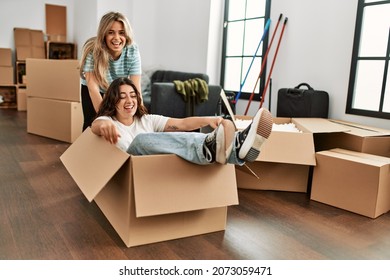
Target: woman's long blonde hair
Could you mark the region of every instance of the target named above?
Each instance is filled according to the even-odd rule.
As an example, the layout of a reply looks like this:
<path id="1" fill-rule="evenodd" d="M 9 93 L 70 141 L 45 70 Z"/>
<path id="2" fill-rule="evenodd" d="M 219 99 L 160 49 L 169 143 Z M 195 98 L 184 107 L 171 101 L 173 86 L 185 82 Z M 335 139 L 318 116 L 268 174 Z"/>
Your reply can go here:
<path id="1" fill-rule="evenodd" d="M 131 45 L 133 41 L 133 32 L 131 27 L 126 17 L 122 14 L 118 12 L 108 12 L 101 18 L 98 30 L 97 36 L 88 39 L 83 46 L 82 51 L 82 55 L 80 65 L 80 76 L 84 79 L 84 74 L 83 70 L 87 55 L 91 52 L 94 60 L 94 66 L 93 73 L 100 87 L 106 90 L 109 86 L 108 82 L 106 78 L 106 74 L 108 70 L 109 65 L 109 61 L 111 58 L 108 48 L 105 41 L 105 37 L 110 29 L 114 21 L 122 23 L 124 28 L 126 40 L 126 45 Z"/>

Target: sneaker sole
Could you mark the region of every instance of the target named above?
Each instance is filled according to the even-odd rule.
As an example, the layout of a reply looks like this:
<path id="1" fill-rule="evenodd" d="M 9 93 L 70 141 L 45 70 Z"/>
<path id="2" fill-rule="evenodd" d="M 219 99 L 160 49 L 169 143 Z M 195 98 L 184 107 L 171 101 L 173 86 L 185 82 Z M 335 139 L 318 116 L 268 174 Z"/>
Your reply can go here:
<path id="1" fill-rule="evenodd" d="M 235 129 L 234 125 L 231 121 L 225 120 L 223 120 L 220 125 L 217 132 L 216 140 L 217 144 L 216 151 L 216 162 L 220 163 L 221 164 L 226 164 L 231 152 L 233 148 L 233 141 L 235 133 Z"/>
<path id="2" fill-rule="evenodd" d="M 239 158 L 251 162 L 255 161 L 260 153 L 260 148 L 265 141 L 270 135 L 272 130 L 273 120 L 272 114 L 267 110 L 262 108 L 258 112 L 253 119 L 252 126 L 241 148 L 240 147 Z"/>

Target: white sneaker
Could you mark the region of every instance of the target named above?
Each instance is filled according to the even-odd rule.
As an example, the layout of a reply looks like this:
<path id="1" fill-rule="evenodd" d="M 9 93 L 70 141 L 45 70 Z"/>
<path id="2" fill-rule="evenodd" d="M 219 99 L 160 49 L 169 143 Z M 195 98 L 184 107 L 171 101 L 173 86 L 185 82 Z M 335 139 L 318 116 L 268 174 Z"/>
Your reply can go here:
<path id="1" fill-rule="evenodd" d="M 206 136 L 204 144 L 205 152 L 205 157 L 211 162 L 215 161 L 222 164 L 226 164 L 228 157 L 229 157 L 233 147 L 233 143 L 235 132 L 235 127 L 233 123 L 229 120 L 223 120 L 220 124 L 214 131 L 210 133 Z"/>
<path id="2" fill-rule="evenodd" d="M 269 136 L 271 134 L 273 122 L 272 114 L 266 109 L 260 108 L 257 112 L 253 119 L 252 123 L 245 129 L 237 134 L 236 143 L 236 151 L 239 158 L 243 160 L 251 162 L 255 161 L 260 153 L 260 148 Z"/>

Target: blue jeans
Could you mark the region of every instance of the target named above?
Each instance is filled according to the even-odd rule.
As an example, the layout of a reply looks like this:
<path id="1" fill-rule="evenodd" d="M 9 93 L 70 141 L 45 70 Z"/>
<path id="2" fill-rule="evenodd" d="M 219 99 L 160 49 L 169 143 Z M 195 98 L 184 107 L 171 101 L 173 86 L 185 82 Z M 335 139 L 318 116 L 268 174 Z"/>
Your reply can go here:
<path id="1" fill-rule="evenodd" d="M 190 162 L 201 165 L 206 165 L 212 163 L 206 159 L 203 150 L 203 145 L 207 134 L 196 132 L 156 132 L 154 133 L 142 133 L 136 136 L 127 150 L 127 153 L 134 155 L 172 154 L 174 154 Z M 238 158 L 236 154 L 235 142 L 234 140 L 233 148 L 227 162 L 232 164 L 243 165 L 244 161 Z"/>

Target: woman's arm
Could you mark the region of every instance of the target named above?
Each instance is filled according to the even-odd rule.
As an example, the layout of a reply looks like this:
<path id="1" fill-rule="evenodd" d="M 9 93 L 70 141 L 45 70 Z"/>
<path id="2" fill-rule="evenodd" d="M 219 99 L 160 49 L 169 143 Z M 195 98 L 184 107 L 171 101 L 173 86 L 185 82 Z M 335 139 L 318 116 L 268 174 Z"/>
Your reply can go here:
<path id="1" fill-rule="evenodd" d="M 91 128 L 92 132 L 97 135 L 99 136 L 103 136 L 106 140 L 112 144 L 116 144 L 118 142 L 118 138 L 121 137 L 118 131 L 116 126 L 113 122 L 113 121 L 105 119 L 95 119 L 92 123 Z"/>
<path id="2" fill-rule="evenodd" d="M 169 118 L 165 126 L 164 130 L 165 132 L 184 131 L 192 131 L 209 125 L 213 128 L 216 128 L 222 120 L 222 118 L 220 117 L 188 117 L 186 118 Z"/>
<path id="3" fill-rule="evenodd" d="M 99 108 L 102 101 L 102 95 L 101 97 L 99 86 L 92 72 L 89 72 L 85 73 L 85 80 L 86 78 L 87 85 L 91 99 L 91 100 L 96 113 L 97 112 Z"/>

